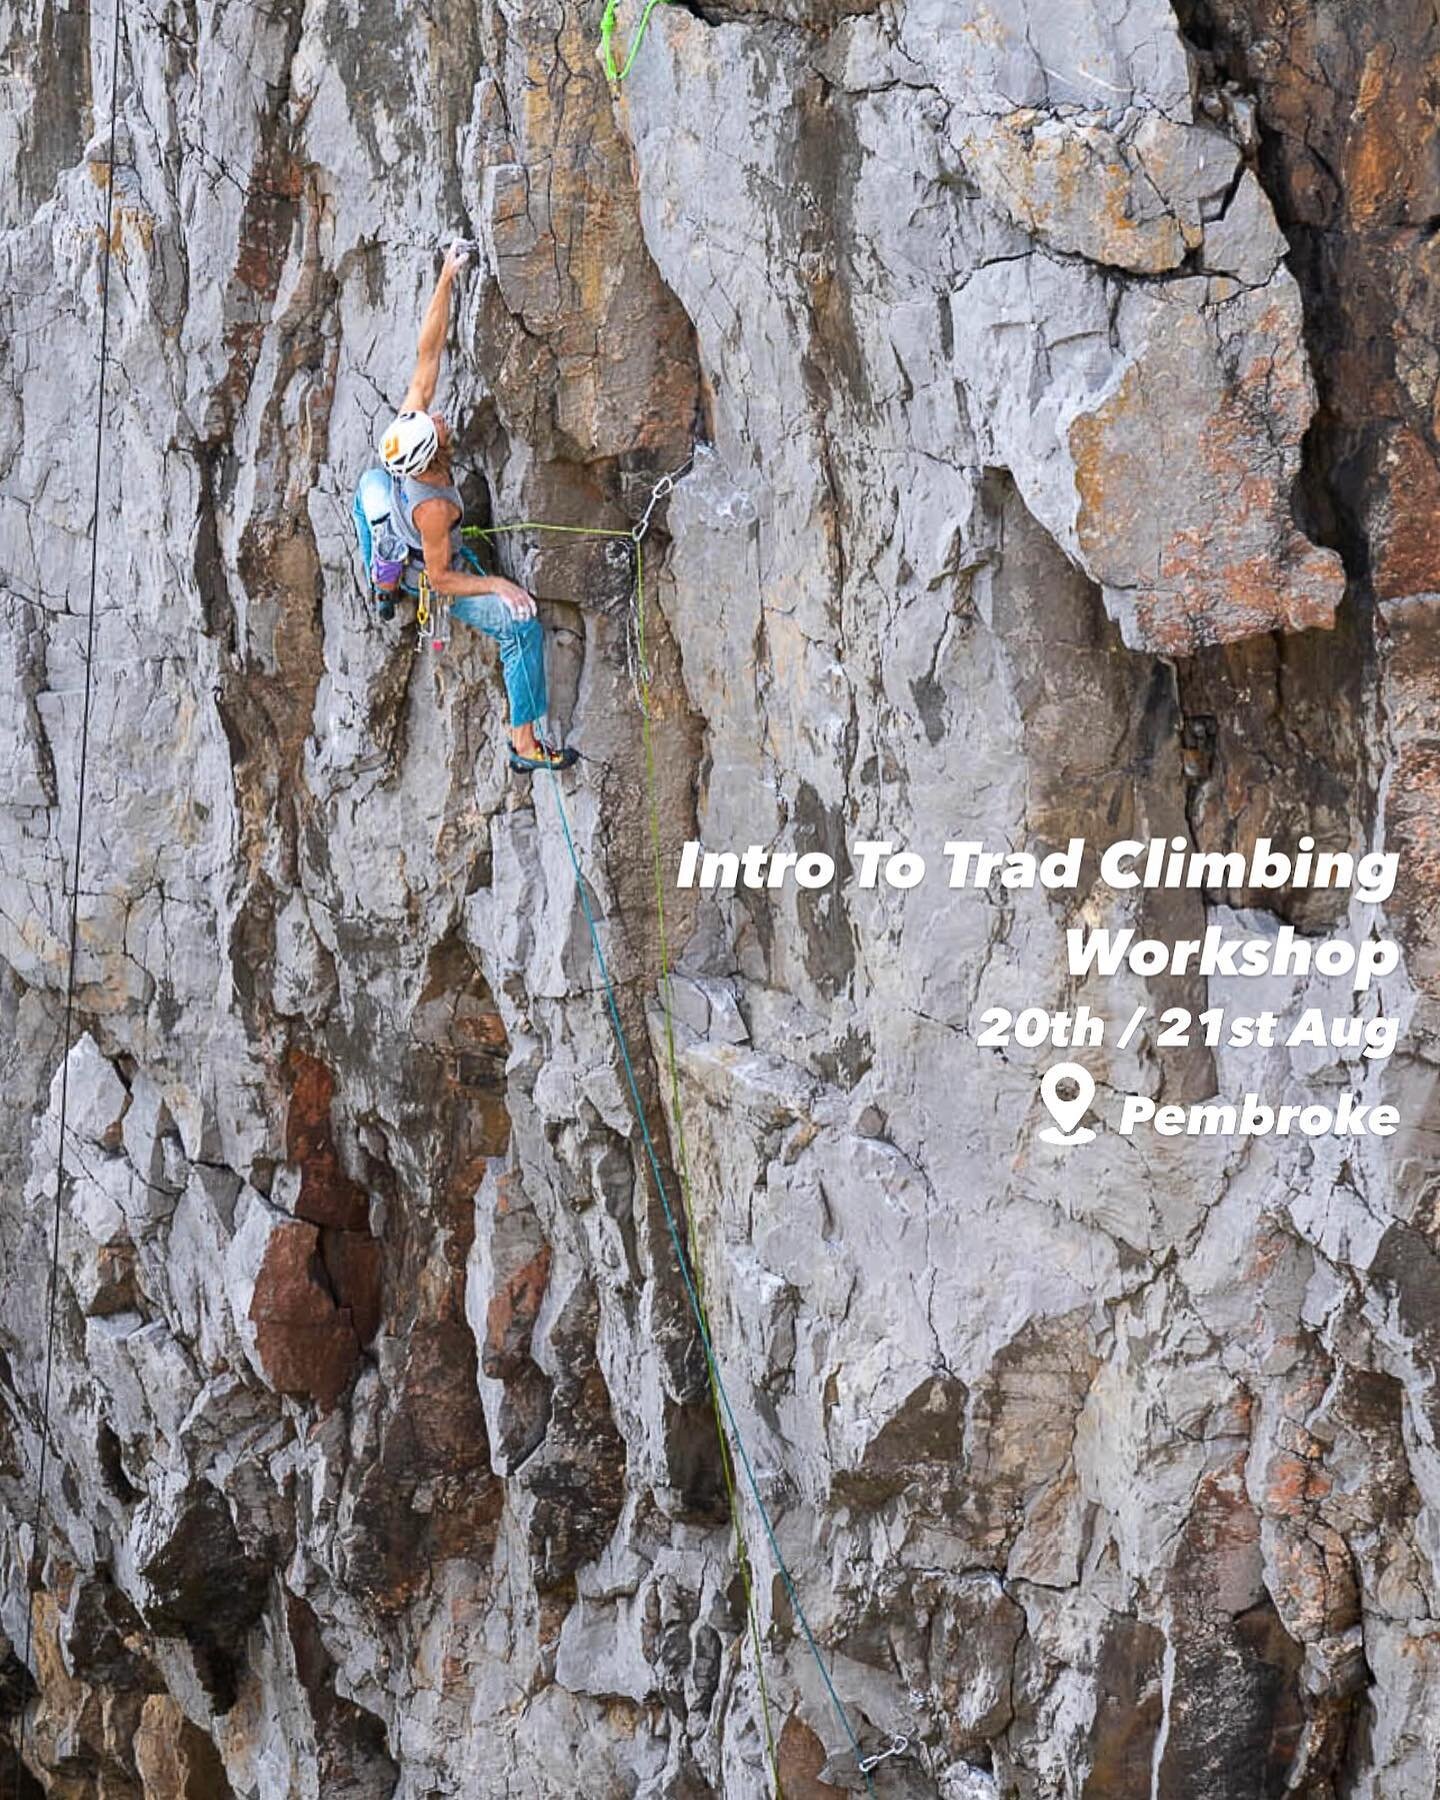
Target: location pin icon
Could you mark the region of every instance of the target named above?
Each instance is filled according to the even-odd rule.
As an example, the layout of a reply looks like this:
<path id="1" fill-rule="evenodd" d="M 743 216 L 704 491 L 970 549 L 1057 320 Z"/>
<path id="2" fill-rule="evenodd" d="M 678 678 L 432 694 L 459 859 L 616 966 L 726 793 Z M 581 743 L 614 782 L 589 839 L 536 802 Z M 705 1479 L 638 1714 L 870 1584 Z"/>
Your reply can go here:
<path id="1" fill-rule="evenodd" d="M 1077 1063 L 1066 1062 L 1054 1065 L 1044 1073 L 1041 1084 L 1041 1098 L 1056 1124 L 1045 1128 L 1039 1134 L 1044 1142 L 1061 1145 L 1074 1145 L 1092 1141 L 1096 1135 L 1093 1129 L 1080 1127 L 1097 1091 L 1095 1080 L 1085 1068 Z M 1063 1098 L 1059 1091 L 1062 1086 L 1072 1086 L 1077 1090 L 1072 1098 Z"/>

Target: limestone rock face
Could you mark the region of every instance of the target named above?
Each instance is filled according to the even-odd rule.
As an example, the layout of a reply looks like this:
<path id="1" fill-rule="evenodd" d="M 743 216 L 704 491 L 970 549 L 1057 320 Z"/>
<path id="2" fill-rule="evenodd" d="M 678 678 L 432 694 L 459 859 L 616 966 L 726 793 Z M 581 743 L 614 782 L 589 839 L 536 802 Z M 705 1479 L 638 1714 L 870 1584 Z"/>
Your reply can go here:
<path id="1" fill-rule="evenodd" d="M 801 1796 L 864 1791 L 741 1470 L 726 1470 L 688 1299 L 590 949 L 596 916 L 668 1195 L 690 1174 L 689 1238 L 730 1403 L 810 1627 L 881 1794 L 961 1800 L 1431 1800 L 1440 1781 L 1440 1226 L 1432 1161 L 1440 958 L 1440 490 L 1433 10 L 1259 0 L 773 0 L 656 8 L 629 80 L 612 91 L 596 57 L 597 8 L 567 0 L 158 0 L 124 7 L 112 167 L 110 0 L 4 0 L 0 35 L 0 1724 L 25 1744 L 27 1794 L 243 1800 L 756 1795 Z M 1326 983 L 1070 978 L 1063 927 L 1081 914 L 1169 938 L 1215 923 L 1393 934 L 1405 957 L 1379 997 L 1407 1030 L 1389 1062 L 1314 1049 L 1087 1050 L 1102 1095 L 1393 1101 L 1407 1125 L 1393 1140 L 1100 1138 L 1070 1162 L 1039 1143 L 1041 1051 L 977 1046 L 987 1007 L 1336 1006 Z M 405 384 L 442 237 L 472 237 L 442 393 L 474 518 L 620 532 L 500 535 L 490 557 L 540 597 L 556 720 L 586 757 L 563 794 L 510 779 L 495 649 L 461 628 L 441 656 L 375 618 L 355 575 L 350 495 Z M 836 887 L 667 895 L 674 1035 L 662 1019 L 639 671 L 643 625 L 661 879 L 687 840 L 837 854 L 861 838 L 923 851 L 1164 837 L 1243 852 L 1260 836 L 1402 852 L 1402 884 L 1381 916 L 1332 894 L 1112 894 L 1087 862 L 1081 893 Z M 76 863 L 95 413 L 105 411 L 85 830 Z M 685 468 L 645 542 L 646 618 L 633 615 L 627 532 L 663 473 Z M 112 198 L 108 384 L 98 387 L 105 202 Z M 71 888 L 78 890 L 73 1032 L 63 1058 Z"/>

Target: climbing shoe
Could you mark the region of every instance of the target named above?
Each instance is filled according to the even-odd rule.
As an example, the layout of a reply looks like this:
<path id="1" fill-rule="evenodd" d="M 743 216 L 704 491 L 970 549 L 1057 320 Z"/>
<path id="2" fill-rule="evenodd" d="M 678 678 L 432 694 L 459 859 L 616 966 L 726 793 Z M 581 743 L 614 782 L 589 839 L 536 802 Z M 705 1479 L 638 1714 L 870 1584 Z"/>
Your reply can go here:
<path id="1" fill-rule="evenodd" d="M 536 756 L 523 756 L 512 749 L 509 758 L 510 768 L 519 773 L 530 773 L 547 770 L 557 772 L 570 768 L 578 761 L 578 752 L 572 747 L 557 749 L 540 742 Z"/>

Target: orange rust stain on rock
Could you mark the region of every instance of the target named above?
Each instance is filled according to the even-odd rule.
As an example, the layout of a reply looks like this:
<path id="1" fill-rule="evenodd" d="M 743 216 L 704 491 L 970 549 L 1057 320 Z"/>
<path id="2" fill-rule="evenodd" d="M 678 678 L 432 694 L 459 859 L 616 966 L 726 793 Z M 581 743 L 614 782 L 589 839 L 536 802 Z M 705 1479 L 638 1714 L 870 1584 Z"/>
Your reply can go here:
<path id="1" fill-rule="evenodd" d="M 1302 1515 L 1311 1504 L 1329 1493 L 1333 1484 L 1328 1476 L 1313 1463 L 1297 1455 L 1281 1452 L 1272 1458 L 1267 1466 L 1264 1493 L 1264 1503 L 1267 1514 L 1278 1517 L 1297 1517 Z"/>
<path id="2" fill-rule="evenodd" d="M 145 1698 L 132 1744 L 137 1769 L 147 1795 L 164 1795 L 167 1800 L 216 1800 L 230 1791 L 219 1754 L 213 1742 L 185 1715 L 179 1704 L 169 1694 L 151 1694 Z"/>
<path id="3" fill-rule="evenodd" d="M 1206 470 L 1214 496 L 1214 514 L 1202 524 L 1176 515 L 1163 545 L 1153 586 L 1133 580 L 1139 550 L 1126 542 L 1127 527 L 1145 506 L 1150 527 L 1165 526 L 1165 496 L 1157 491 L 1155 466 L 1144 466 L 1137 450 L 1150 402 L 1142 367 L 1132 366 L 1104 405 L 1072 422 L 1069 439 L 1080 506 L 1076 526 L 1082 549 L 1100 577 L 1134 592 L 1134 616 L 1147 647 L 1173 654 L 1278 628 L 1294 630 L 1330 627 L 1345 584 L 1339 557 L 1310 543 L 1292 523 L 1287 484 L 1278 479 L 1268 432 L 1278 413 L 1282 426 L 1291 414 L 1297 431 L 1303 419 L 1304 373 L 1293 355 L 1253 356 L 1200 425 L 1174 426 L 1193 435 L 1173 453 L 1186 457 L 1187 471 Z M 1267 307 L 1259 326 L 1272 340 L 1280 339 L 1283 311 Z"/>
<path id="4" fill-rule="evenodd" d="M 1087 555 L 1099 559 L 1107 548 L 1104 523 L 1111 515 L 1112 482 L 1127 511 L 1135 504 L 1136 491 L 1131 481 L 1135 472 L 1130 458 L 1114 442 L 1116 429 L 1128 416 L 1140 414 L 1144 408 L 1143 378 L 1139 367 L 1132 364 L 1104 405 L 1075 419 L 1070 427 L 1069 446 L 1075 467 L 1075 480 L 1080 503 L 1077 526 L 1081 546 Z"/>
<path id="5" fill-rule="evenodd" d="M 1248 1556 L 1257 1549 L 1259 1541 L 1259 1521 L 1245 1488 L 1243 1455 L 1237 1454 L 1224 1464 L 1206 1473 L 1198 1484 L 1190 1524 L 1196 1549 L 1219 1561 L 1238 1554 Z"/>
<path id="6" fill-rule="evenodd" d="M 778 1785 L 788 1800 L 827 1800 L 833 1796 L 838 1800 L 847 1791 L 820 1778 L 827 1759 L 823 1741 L 793 1713 L 787 1720 L 781 1732 L 777 1747 Z"/>
<path id="7" fill-rule="evenodd" d="M 1302 1639 L 1318 1637 L 1323 1628 L 1327 1610 L 1327 1574 L 1324 1561 L 1317 1548 L 1300 1535 L 1287 1534 L 1271 1547 L 1271 1579 L 1275 1589 L 1274 1598 L 1282 1619 L 1293 1635 Z"/>
<path id="8" fill-rule="evenodd" d="M 484 1363 L 486 1374 L 497 1375 L 507 1371 L 520 1349 L 528 1345 L 546 1290 L 551 1263 L 551 1249 L 543 1244 L 539 1251 L 492 1296 L 487 1310 L 486 1341 Z"/>
<path id="9" fill-rule="evenodd" d="M 334 1076 L 325 1064 L 302 1050 L 292 1049 L 287 1059 L 293 1078 L 286 1127 L 287 1157 L 301 1171 L 301 1186 L 295 1209 L 298 1218 L 351 1231 L 367 1230 L 370 1209 L 365 1191 L 344 1173 L 335 1142 L 331 1110 L 335 1089 Z"/>
<path id="10" fill-rule="evenodd" d="M 1417 135 L 1403 94 L 1393 77 L 1394 49 L 1390 44 L 1373 45 L 1366 57 L 1343 165 L 1344 187 L 1352 220 L 1362 226 L 1393 207 L 1394 195 L 1405 187 Z"/>
<path id="11" fill-rule="evenodd" d="M 335 1087 L 333 1073 L 315 1057 L 294 1048 L 286 1060 L 293 1082 L 286 1122 L 286 1154 L 301 1176 L 295 1219 L 280 1221 L 270 1235 L 256 1282 L 249 1318 L 256 1328 L 256 1350 L 266 1374 L 278 1390 L 331 1406 L 348 1383 L 362 1346 L 378 1331 L 382 1314 L 383 1260 L 380 1245 L 370 1236 L 368 1196 L 343 1171 L 334 1138 L 331 1110 Z"/>
<path id="12" fill-rule="evenodd" d="M 360 1344 L 367 1344 L 378 1331 L 382 1319 L 383 1259 L 381 1246 L 369 1233 L 323 1228 L 320 1235 L 321 1260 L 339 1308 L 349 1312 L 355 1336 Z"/>
<path id="13" fill-rule="evenodd" d="M 312 1399 L 323 1408 L 332 1407 L 347 1385 L 360 1351 L 349 1309 L 338 1309 L 325 1281 L 319 1253 L 319 1228 L 298 1220 L 279 1221 L 271 1233 L 255 1283 L 249 1315 L 256 1332 L 256 1352 L 270 1382 L 281 1393 Z"/>
<path id="14" fill-rule="evenodd" d="M 1377 597 L 1384 600 L 1440 591 L 1440 473 L 1433 450 L 1415 431 L 1403 427 L 1396 430 L 1386 448 L 1382 464 L 1384 498 L 1370 535 L 1373 578 Z"/>

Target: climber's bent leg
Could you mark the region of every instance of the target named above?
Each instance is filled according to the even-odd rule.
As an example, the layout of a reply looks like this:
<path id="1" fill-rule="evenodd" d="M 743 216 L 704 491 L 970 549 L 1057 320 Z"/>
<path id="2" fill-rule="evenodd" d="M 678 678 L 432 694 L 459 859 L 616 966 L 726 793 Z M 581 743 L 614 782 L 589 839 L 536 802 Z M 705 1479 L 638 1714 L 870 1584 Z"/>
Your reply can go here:
<path id="1" fill-rule="evenodd" d="M 510 619 L 509 628 L 500 635 L 502 672 L 506 683 L 512 729 L 533 724 L 546 715 L 548 704 L 544 658 L 544 631 L 538 619 L 533 617 L 521 620 Z"/>
<path id="2" fill-rule="evenodd" d="M 507 691 L 512 732 L 531 725 L 546 713 L 548 702 L 544 665 L 544 633 L 538 619 L 515 619 L 508 606 L 496 595 L 462 596 L 451 603 L 451 617 L 495 639 L 500 645 L 502 671 Z"/>

